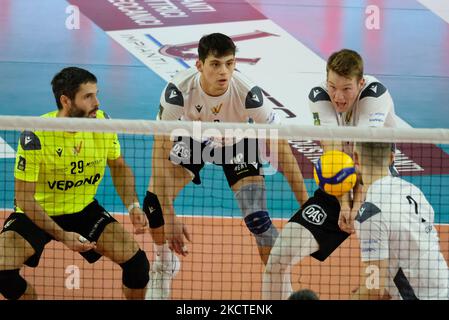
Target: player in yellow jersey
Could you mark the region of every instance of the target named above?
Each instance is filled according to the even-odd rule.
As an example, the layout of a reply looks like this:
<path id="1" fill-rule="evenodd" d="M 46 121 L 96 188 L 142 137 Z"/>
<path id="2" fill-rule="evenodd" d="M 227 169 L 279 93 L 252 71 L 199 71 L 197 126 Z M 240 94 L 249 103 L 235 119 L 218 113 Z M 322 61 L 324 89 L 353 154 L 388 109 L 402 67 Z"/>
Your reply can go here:
<path id="1" fill-rule="evenodd" d="M 134 239 L 95 199 L 97 189 L 104 175 L 106 165 L 109 166 L 114 185 L 124 204 L 128 209 L 136 233 L 143 233 L 146 227 L 146 220 L 135 191 L 134 175 L 121 156 L 120 147 L 117 135 L 112 133 L 23 131 L 20 137 L 14 170 L 15 182 L 15 211 L 6 220 L 0 235 L 0 293 L 7 299 L 30 299 L 38 298 L 32 286 L 18 273 L 24 264 L 33 267 L 37 266 L 45 245 L 52 240 L 60 241 L 70 249 L 79 252 L 88 262 L 93 263 L 103 256 L 107 257 L 122 267 L 123 293 L 127 299 L 144 299 L 147 284 L 149 280 L 149 262 L 145 254 Z M 107 118 L 106 114 L 99 110 L 99 102 L 97 96 L 97 78 L 87 70 L 74 67 L 69 67 L 60 71 L 52 80 L 52 86 L 58 109 L 43 116 L 48 117 Z"/>

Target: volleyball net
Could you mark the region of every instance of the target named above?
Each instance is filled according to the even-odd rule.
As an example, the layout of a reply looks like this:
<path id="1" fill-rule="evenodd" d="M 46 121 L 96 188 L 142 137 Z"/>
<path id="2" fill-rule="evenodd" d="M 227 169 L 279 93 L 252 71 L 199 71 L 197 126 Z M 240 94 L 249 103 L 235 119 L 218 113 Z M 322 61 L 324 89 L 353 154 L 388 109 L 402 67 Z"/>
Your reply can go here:
<path id="1" fill-rule="evenodd" d="M 167 194 L 158 194 L 159 198 L 172 195 L 174 186 L 180 190 L 174 197 L 173 207 L 176 215 L 188 229 L 193 241 L 187 243 L 189 254 L 180 258 L 181 269 L 172 282 L 171 299 L 261 299 L 264 266 L 257 245 L 266 229 L 266 217 L 262 215 L 251 220 L 247 217 L 256 212 L 267 211 L 279 233 L 300 207 L 296 195 L 289 185 L 286 171 L 293 167 L 281 162 L 291 158 L 300 169 L 310 197 L 318 188 L 313 175 L 314 165 L 322 154 L 321 141 L 345 141 L 351 145 L 363 142 L 379 142 L 394 143 L 394 165 L 402 179 L 416 185 L 423 193 L 434 210 L 433 220 L 425 219 L 429 229 L 435 225 L 443 258 L 448 259 L 449 219 L 449 129 L 331 128 L 311 126 L 152 121 L 17 117 L 0 117 L 0 157 L 2 161 L 0 172 L 0 221 L 2 225 L 14 209 L 15 183 L 14 172 L 26 171 L 26 166 L 33 165 L 39 169 L 40 192 L 57 193 L 58 197 L 41 197 L 41 202 L 51 201 L 61 207 L 60 199 L 71 199 L 74 208 L 91 195 L 80 195 L 79 191 L 98 185 L 95 199 L 129 231 L 134 232 L 127 210 L 116 191 L 109 170 L 99 177 L 92 173 L 105 159 L 101 149 L 106 143 L 97 144 L 82 139 L 97 138 L 118 133 L 122 156 L 133 172 L 137 194 L 142 205 L 151 177 L 160 190 L 166 190 Z M 123 299 L 120 267 L 104 257 L 92 265 L 59 242 L 53 241 L 46 246 L 37 268 L 23 267 L 20 274 L 33 285 L 40 299 Z M 349 299 L 352 290 L 361 285 L 360 274 L 365 266 L 362 262 L 360 241 L 356 233 L 347 238 L 324 262 L 308 256 L 290 269 L 293 290 L 305 288 L 315 291 L 321 299 Z M 254 176 L 254 171 L 264 175 L 265 195 L 258 198 L 261 203 L 253 203 L 254 213 L 242 204 L 242 200 L 232 189 L 239 184 L 240 176 Z M 20 143 L 24 153 L 38 146 L 31 139 L 29 143 L 23 130 L 44 135 L 38 165 L 16 154 Z M 133 236 L 153 264 L 154 256 L 153 241 L 149 233 Z M 429 275 L 434 267 L 433 261 L 417 261 L 422 269 L 426 263 Z M 154 152 L 157 139 L 167 141 L 160 153 Z M 157 164 L 170 161 L 170 167 L 158 168 Z M 281 142 L 287 140 L 291 148 L 283 149 Z M 16 249 L 6 248 L 2 251 L 10 254 Z M 153 154 L 161 155 L 160 161 L 153 160 Z M 413 250 L 412 246 L 404 244 L 405 250 Z M 186 169 L 180 170 L 179 165 L 187 163 Z M 50 208 L 49 203 L 42 203 L 43 208 Z M 279 154 L 288 150 L 292 155 Z M 86 133 L 75 138 L 75 133 Z M 52 213 L 58 215 L 57 207 Z"/>

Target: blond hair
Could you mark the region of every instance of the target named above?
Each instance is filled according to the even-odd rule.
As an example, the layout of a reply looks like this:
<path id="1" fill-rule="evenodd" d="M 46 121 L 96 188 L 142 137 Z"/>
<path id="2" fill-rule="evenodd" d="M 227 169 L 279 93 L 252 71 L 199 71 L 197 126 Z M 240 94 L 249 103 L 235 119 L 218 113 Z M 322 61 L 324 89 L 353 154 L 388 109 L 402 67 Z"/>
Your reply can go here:
<path id="1" fill-rule="evenodd" d="M 348 49 L 342 49 L 342 50 L 335 52 L 328 58 L 326 70 L 328 76 L 330 71 L 332 71 L 339 75 L 349 79 L 356 78 L 359 82 L 363 77 L 364 69 L 362 57 L 355 51 Z"/>

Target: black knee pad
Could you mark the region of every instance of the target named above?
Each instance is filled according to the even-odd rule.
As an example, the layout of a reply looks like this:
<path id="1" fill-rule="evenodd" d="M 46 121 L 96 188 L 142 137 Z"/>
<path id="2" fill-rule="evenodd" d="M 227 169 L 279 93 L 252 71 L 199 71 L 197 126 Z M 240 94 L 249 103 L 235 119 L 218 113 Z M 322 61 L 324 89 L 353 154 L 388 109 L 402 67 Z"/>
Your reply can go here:
<path id="1" fill-rule="evenodd" d="M 122 279 L 123 283 L 127 288 L 134 289 L 143 289 L 147 284 L 149 280 L 149 262 L 146 256 L 145 252 L 139 249 L 137 253 L 130 259 L 126 262 L 119 265 L 122 267 Z"/>
<path id="2" fill-rule="evenodd" d="M 0 271 L 0 293 L 7 299 L 12 300 L 16 300 L 20 298 L 25 292 L 27 287 L 27 283 L 25 279 L 19 274 L 19 268 L 14 270 L 8 270 Z"/>
<path id="3" fill-rule="evenodd" d="M 162 226 L 165 224 L 161 207 L 160 203 L 156 194 L 147 191 L 144 200 L 143 205 L 143 209 L 147 217 L 149 224 L 150 228 L 154 229 Z"/>

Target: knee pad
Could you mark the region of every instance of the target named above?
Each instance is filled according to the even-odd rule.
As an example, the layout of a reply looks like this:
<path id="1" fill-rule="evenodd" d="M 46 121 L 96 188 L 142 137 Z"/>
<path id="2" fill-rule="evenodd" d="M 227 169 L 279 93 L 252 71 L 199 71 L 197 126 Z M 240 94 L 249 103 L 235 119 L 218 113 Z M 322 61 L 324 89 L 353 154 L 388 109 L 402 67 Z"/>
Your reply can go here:
<path id="1" fill-rule="evenodd" d="M 165 224 L 161 207 L 160 203 L 156 194 L 147 191 L 144 200 L 143 205 L 143 209 L 147 217 L 149 224 L 150 228 L 154 229 L 162 226 Z"/>
<path id="2" fill-rule="evenodd" d="M 0 271 L 0 293 L 7 299 L 12 300 L 16 300 L 20 298 L 25 292 L 27 287 L 27 283 L 25 279 L 19 274 L 19 268 L 14 270 L 8 270 Z"/>
<path id="3" fill-rule="evenodd" d="M 268 213 L 266 205 L 266 194 L 265 185 L 256 183 L 243 186 L 240 190 L 236 192 L 236 198 L 241 209 L 246 224 L 251 233 L 255 236 L 258 246 L 266 246 L 271 247 L 273 246 L 278 235 L 278 232 L 275 226 L 273 225 Z"/>
<path id="4" fill-rule="evenodd" d="M 273 225 L 271 220 L 267 211 L 260 211 L 252 213 L 244 218 L 246 224 L 249 230 L 254 236 L 259 247 L 273 247 L 274 244 L 278 236 L 278 232 L 275 226 Z"/>
<path id="5" fill-rule="evenodd" d="M 128 288 L 133 289 L 141 289 L 145 288 L 148 283 L 149 279 L 149 262 L 146 256 L 145 252 L 139 249 L 137 253 L 129 260 L 121 264 L 120 265 L 122 269 L 122 281 L 124 285 Z"/>

